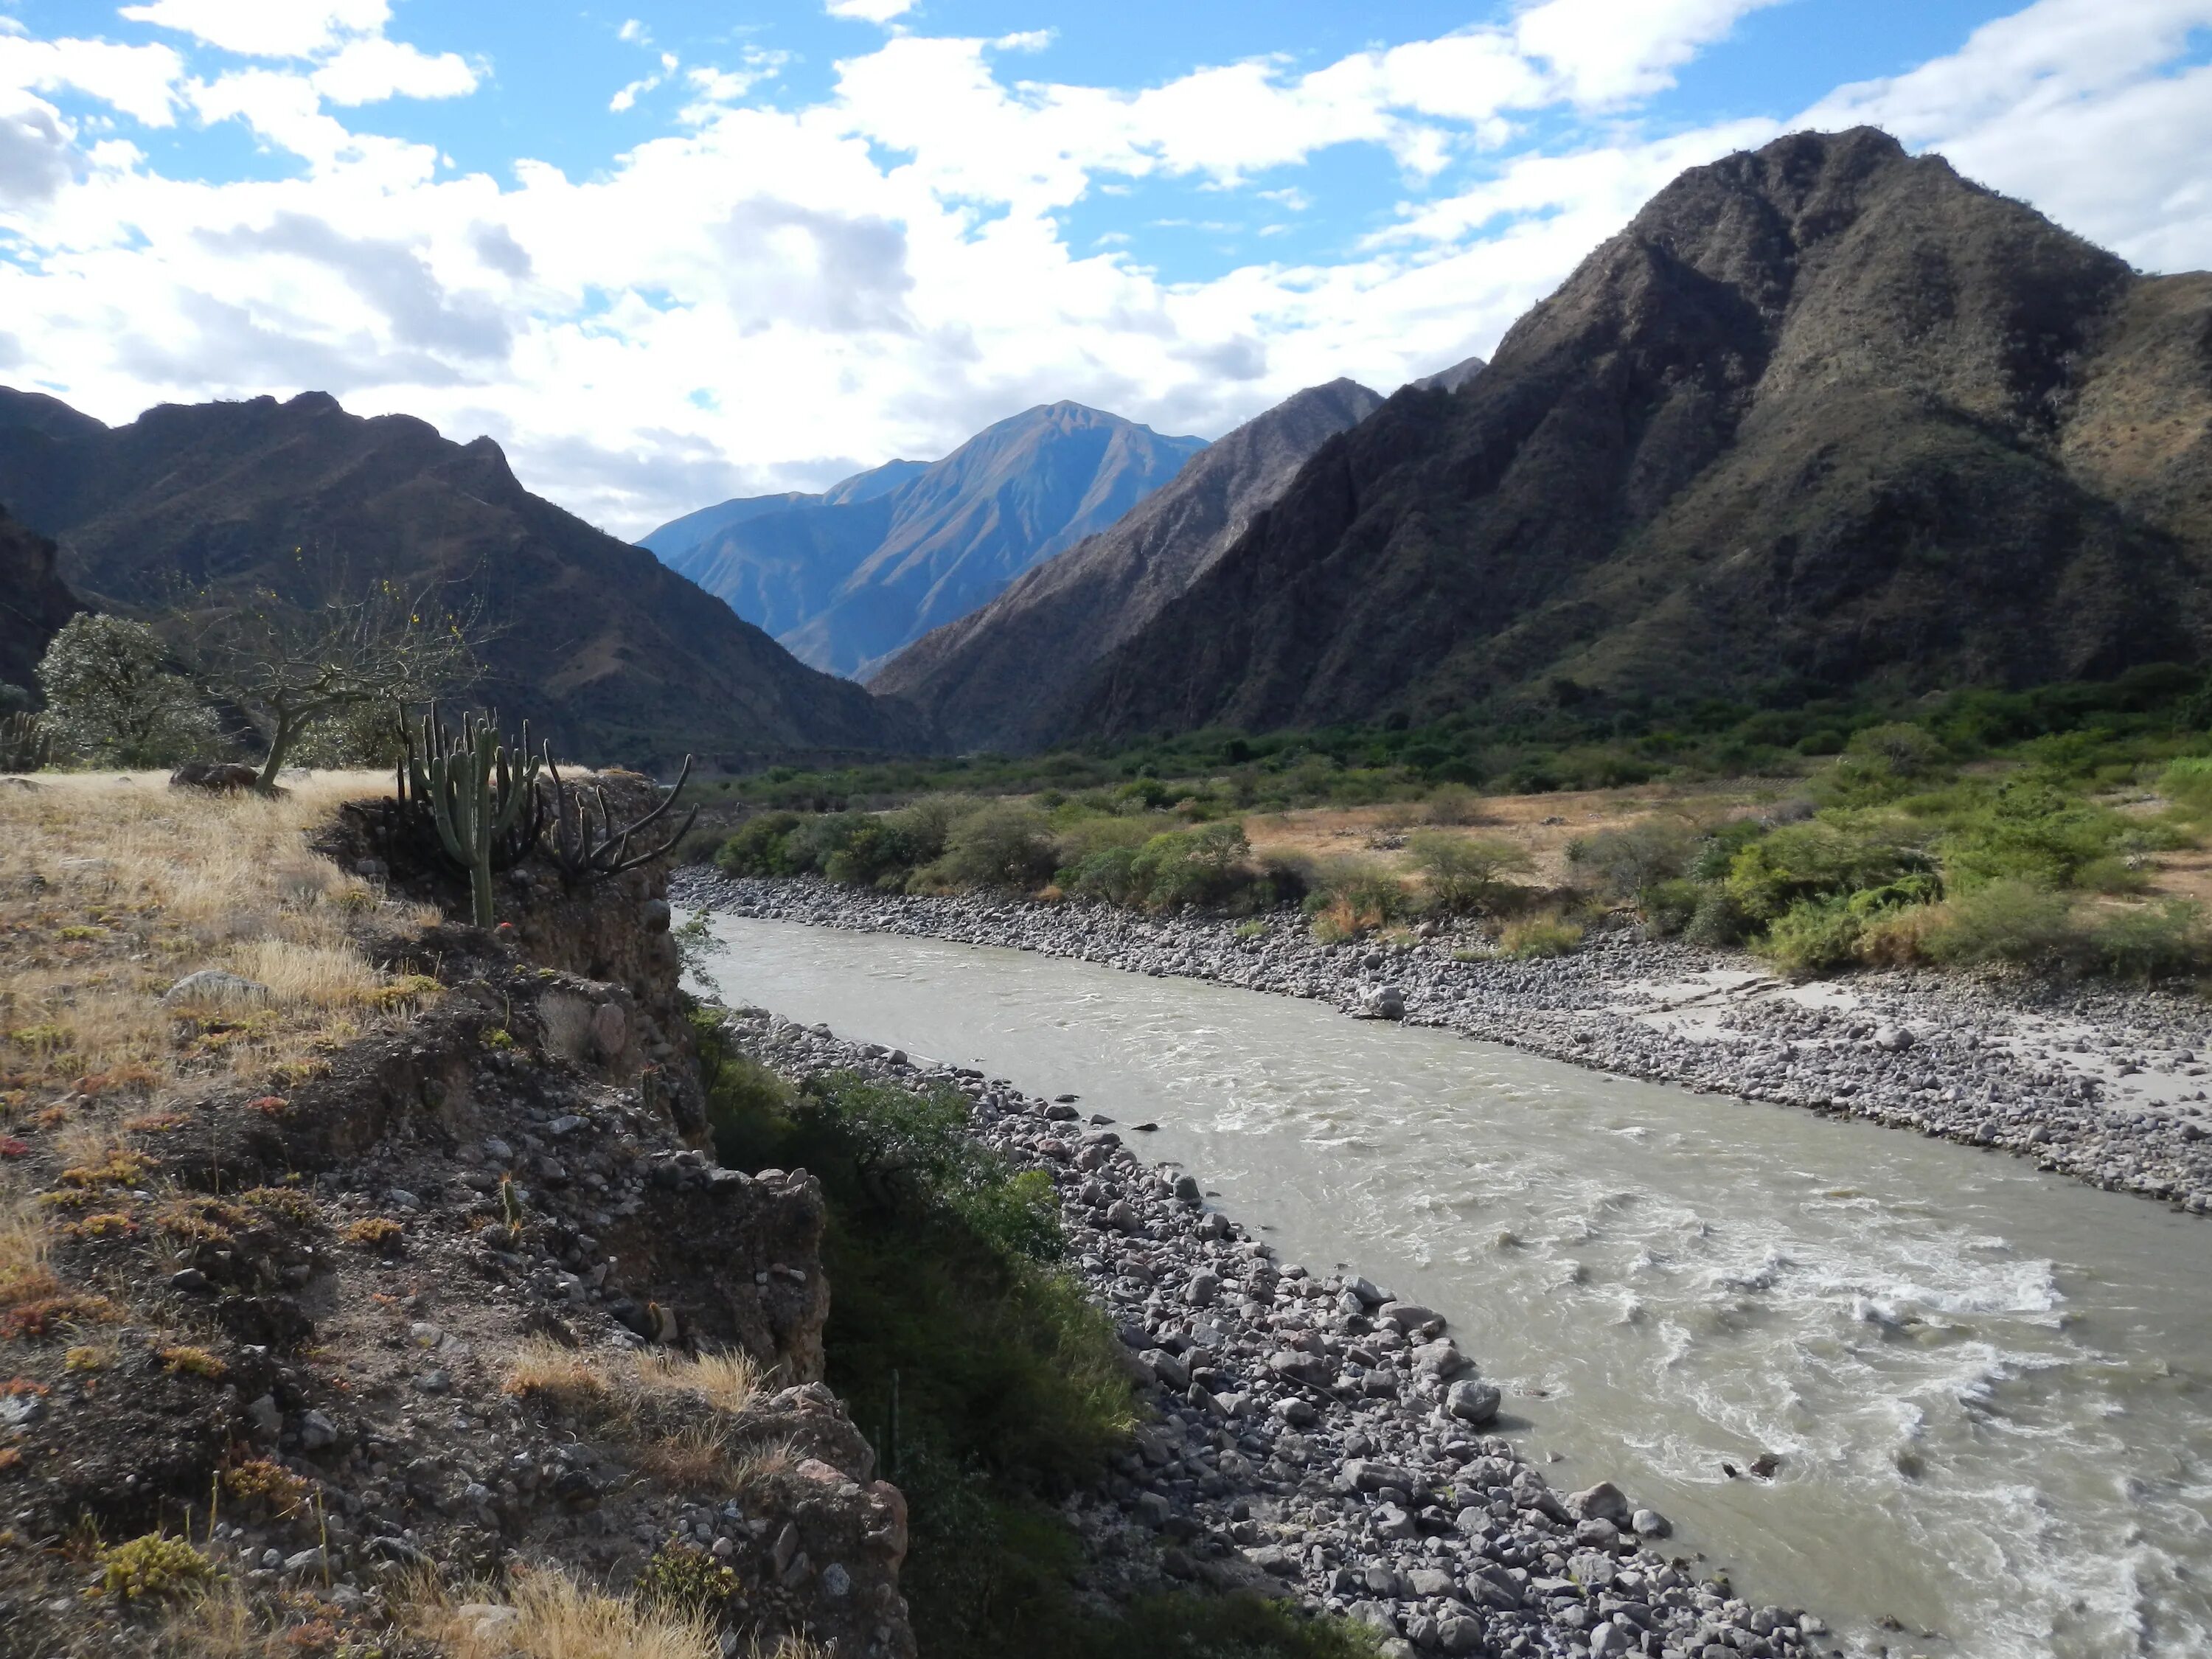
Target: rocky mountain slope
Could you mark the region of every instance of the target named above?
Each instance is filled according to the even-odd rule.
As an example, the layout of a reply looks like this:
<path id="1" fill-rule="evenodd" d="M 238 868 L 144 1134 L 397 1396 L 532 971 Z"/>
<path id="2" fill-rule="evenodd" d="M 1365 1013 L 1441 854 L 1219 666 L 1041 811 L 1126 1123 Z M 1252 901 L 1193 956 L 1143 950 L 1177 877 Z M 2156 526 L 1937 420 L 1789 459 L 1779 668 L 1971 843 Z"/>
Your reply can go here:
<path id="1" fill-rule="evenodd" d="M 2116 258 L 1875 131 L 1796 135 L 1681 175 L 1509 332 L 1487 368 L 1456 394 L 1410 388 L 1313 456 L 1279 500 L 1186 593 L 1102 661 L 1088 696 L 1060 713 L 1042 738 L 1114 736 L 1224 723 L 1262 729 L 1405 712 L 1418 718 L 1490 699 L 1647 703 L 1729 691 L 2037 683 L 2212 653 L 2212 276 L 2141 276 Z"/>
<path id="2" fill-rule="evenodd" d="M 410 591 L 434 585 L 456 610 L 478 605 L 493 630 L 480 697 L 530 713 L 538 727 L 578 757 L 659 763 L 690 750 L 729 764 L 775 752 L 876 750 L 899 746 L 915 735 L 857 688 L 811 669 L 648 554 L 603 533 L 523 489 L 489 437 L 459 446 L 409 416 L 355 417 L 325 394 L 158 408 L 112 429 L 47 397 L 0 390 L 0 495 L 27 524 L 60 542 L 62 574 L 83 594 L 118 609 L 158 614 L 198 589 L 300 592 L 313 575 L 302 559 L 355 585 L 387 579 Z"/>
<path id="3" fill-rule="evenodd" d="M 33 684 L 35 668 L 51 637 L 81 606 L 57 574 L 56 545 L 19 524 L 0 507 L 0 683 L 27 688 Z"/>
<path id="4" fill-rule="evenodd" d="M 1115 524 L 1027 572 L 990 604 L 921 638 L 889 661 L 868 681 L 872 692 L 906 699 L 925 713 L 956 748 L 1022 749 L 1066 723 L 1061 704 L 1081 695 L 1090 665 L 1149 623 L 1208 569 L 1327 438 L 1356 424 L 1382 405 L 1379 396 L 1346 379 L 1304 391 L 1229 434 L 1190 461 L 1176 477 Z"/>
<path id="5" fill-rule="evenodd" d="M 1026 569 L 1115 521 L 1172 477 L 1206 445 L 1197 438 L 1161 436 L 1146 427 L 1065 401 L 1030 410 L 990 427 L 936 464 L 894 462 L 812 497 L 779 506 L 781 497 L 726 503 L 664 526 L 644 539 L 677 568 L 775 635 L 805 661 L 840 673 L 860 675 L 903 645 L 986 603 Z"/>

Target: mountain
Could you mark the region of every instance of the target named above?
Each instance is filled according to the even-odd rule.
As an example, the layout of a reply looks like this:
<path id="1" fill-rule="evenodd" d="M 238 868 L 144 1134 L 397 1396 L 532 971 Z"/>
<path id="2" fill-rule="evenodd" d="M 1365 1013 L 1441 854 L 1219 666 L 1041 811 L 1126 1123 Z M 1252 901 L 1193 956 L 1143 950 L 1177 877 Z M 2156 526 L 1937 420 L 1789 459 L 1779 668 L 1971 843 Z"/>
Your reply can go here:
<path id="1" fill-rule="evenodd" d="M 686 514 L 659 527 L 638 542 L 667 562 L 730 526 L 772 513 L 868 501 L 897 488 L 926 469 L 927 464 L 908 460 L 896 460 L 848 478 L 822 493 L 788 492 L 729 501 Z"/>
<path id="2" fill-rule="evenodd" d="M 2135 663 L 2212 656 L 2212 275 L 2150 276 L 1875 131 L 1796 135 L 1680 175 L 1510 331 L 1483 372 L 1455 394 L 1410 387 L 1312 456 L 1282 495 L 1188 591 L 1109 654 L 1040 741 L 1200 727 L 1298 727 L 1400 712 L 1418 719 L 1490 702 L 1680 702 L 1704 696 L 2021 684 L 2107 674 Z"/>
<path id="3" fill-rule="evenodd" d="M 1419 389 L 1455 392 L 1488 366 L 1480 356 L 1470 356 L 1441 371 L 1414 380 L 1407 384 Z"/>
<path id="4" fill-rule="evenodd" d="M 989 601 L 1026 569 L 1110 524 L 1173 477 L 1206 444 L 1198 438 L 1162 436 L 1147 428 L 1071 402 L 1035 408 L 990 427 L 936 464 L 894 462 L 814 497 L 754 510 L 761 500 L 729 502 L 664 526 L 644 539 L 672 566 L 775 635 L 805 662 L 858 676 L 907 643 Z"/>
<path id="5" fill-rule="evenodd" d="M 1190 460 L 1176 477 L 1110 527 L 1029 570 L 990 604 L 921 638 L 890 660 L 869 682 L 872 691 L 906 700 L 925 712 L 954 747 L 1021 750 L 1060 722 L 1059 704 L 1082 687 L 1085 669 L 1156 617 L 1206 571 L 1327 439 L 1358 423 L 1382 404 L 1380 396 L 1347 379 L 1301 392 L 1231 433 Z"/>
<path id="6" fill-rule="evenodd" d="M 0 389 L 0 495 L 29 526 L 59 541 L 62 574 L 80 592 L 113 609 L 157 614 L 190 589 L 304 591 L 300 549 L 360 584 L 387 579 L 410 590 L 440 583 L 451 603 L 478 602 L 495 632 L 484 650 L 488 680 L 477 692 L 580 758 L 661 763 L 688 750 L 728 765 L 782 751 L 878 750 L 911 744 L 918 732 L 854 685 L 799 665 L 770 639 L 645 552 L 605 534 L 522 489 L 489 438 L 457 445 L 410 416 L 355 417 L 326 394 L 155 408 L 113 429 L 45 396 Z"/>
<path id="7" fill-rule="evenodd" d="M 0 683 L 31 690 L 35 683 L 34 671 L 50 640 L 69 617 L 82 608 L 57 574 L 57 550 L 54 543 L 33 532 L 0 507 Z"/>

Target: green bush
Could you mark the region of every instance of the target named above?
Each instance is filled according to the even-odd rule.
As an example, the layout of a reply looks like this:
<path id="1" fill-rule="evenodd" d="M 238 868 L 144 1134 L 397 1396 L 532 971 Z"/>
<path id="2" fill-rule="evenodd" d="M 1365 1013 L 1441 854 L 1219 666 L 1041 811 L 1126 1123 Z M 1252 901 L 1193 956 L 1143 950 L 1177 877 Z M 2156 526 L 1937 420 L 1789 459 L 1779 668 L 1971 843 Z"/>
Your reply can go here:
<path id="1" fill-rule="evenodd" d="M 2173 804 L 2196 814 L 2212 813 L 2212 757 L 2191 757 L 2173 761 L 2163 770 L 2157 786 L 2159 793 Z"/>
<path id="2" fill-rule="evenodd" d="M 2008 780 L 1984 802 L 1960 815 L 1936 843 L 1948 885 L 1960 890 L 1998 880 L 2021 881 L 2055 890 L 2075 885 L 2084 868 L 2101 861 L 2131 826 L 2121 815 L 2033 777 Z"/>
<path id="3" fill-rule="evenodd" d="M 1430 831 L 1410 837 L 1408 846 L 1414 868 L 1422 877 L 1430 903 L 1448 915 L 1473 915 L 1493 908 L 1508 875 L 1524 873 L 1534 868 L 1530 855 L 1515 842 L 1492 837 L 1467 838 Z"/>
<path id="4" fill-rule="evenodd" d="M 1857 890 L 1886 886 L 1911 876 L 1933 874 L 1932 862 L 1924 853 L 1880 826 L 1858 827 L 1822 819 L 1782 828 L 1742 847 L 1731 860 L 1724 884 L 1726 891 L 1749 919 L 1759 922 L 1773 921 L 1805 900 L 1845 896 Z"/>
<path id="5" fill-rule="evenodd" d="M 944 854 L 929 867 L 932 874 L 951 885 L 1032 890 L 1044 884 L 1052 875 L 1055 864 L 1054 845 L 1049 824 L 1042 814 L 1024 805 L 1002 802 L 991 804 L 952 823 L 947 829 Z"/>
<path id="6" fill-rule="evenodd" d="M 1157 835 L 1147 841 L 1132 861 L 1131 871 L 1151 904 L 1164 908 L 1221 903 L 1249 877 L 1243 866 L 1250 848 L 1241 823 L 1223 822 L 1206 824 L 1188 830 Z"/>
<path id="7" fill-rule="evenodd" d="M 1795 979 L 1835 973 L 1854 964 L 1864 924 L 1863 916 L 1853 911 L 1846 897 L 1832 896 L 1800 900 L 1772 923 L 1757 945 L 1758 952 Z"/>
<path id="8" fill-rule="evenodd" d="M 1584 933 L 1580 926 L 1553 915 L 1525 918 L 1508 924 L 1501 932 L 1499 942 L 1501 951 L 1515 958 L 1534 959 L 1553 957 L 1571 953 L 1581 942 Z"/>
<path id="9" fill-rule="evenodd" d="M 2024 879 L 2008 878 L 1992 881 L 1944 903 L 1922 937 L 1922 949 L 1935 962 L 1959 965 L 2000 963 L 2032 966 L 2062 962 L 2075 957 L 2079 937 L 2072 921 L 2073 900 Z"/>
<path id="10" fill-rule="evenodd" d="M 2212 937 L 2209 937 L 2202 907 L 2191 900 L 2172 900 L 2161 904 L 2120 907 L 2103 912 L 2090 924 L 2087 950 L 2096 967 L 2112 976 L 2146 982 L 2202 971 L 2212 952 Z"/>
<path id="11" fill-rule="evenodd" d="M 1568 848 L 1569 862 L 1589 875 L 1601 895 L 1617 900 L 1638 900 L 1656 885 L 1683 876 L 1698 848 L 1697 836 L 1684 824 L 1660 819 L 1646 820 L 1574 841 Z"/>
<path id="12" fill-rule="evenodd" d="M 798 814 L 787 811 L 766 812 L 749 820 L 725 842 L 714 858 L 716 866 L 728 875 L 744 877 L 770 877 L 793 873 L 785 854 L 785 840 L 801 821 Z"/>

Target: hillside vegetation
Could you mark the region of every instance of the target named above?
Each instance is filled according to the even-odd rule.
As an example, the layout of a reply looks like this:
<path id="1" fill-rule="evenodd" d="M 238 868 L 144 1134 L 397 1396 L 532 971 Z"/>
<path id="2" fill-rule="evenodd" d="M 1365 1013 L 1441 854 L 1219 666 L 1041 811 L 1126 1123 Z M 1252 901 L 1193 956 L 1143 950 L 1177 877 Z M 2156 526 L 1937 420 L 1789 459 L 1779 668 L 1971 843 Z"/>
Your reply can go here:
<path id="1" fill-rule="evenodd" d="M 1532 727 L 1489 750 L 1447 748 L 1467 727 L 1257 738 L 1207 734 L 1125 751 L 824 775 L 771 775 L 750 788 L 755 811 L 714 855 L 732 874 L 818 874 L 841 883 L 915 891 L 988 888 L 1162 910 L 1194 905 L 1239 915 L 1302 904 L 1324 937 L 1349 937 L 1425 923 L 1464 935 L 1466 949 L 1545 953 L 1572 948 L 1586 929 L 1632 923 L 1650 935 L 1760 951 L 1793 975 L 1916 963 L 2163 978 L 2197 971 L 2208 951 L 2198 851 L 2212 807 L 2212 700 L 2193 672 L 2149 668 L 2115 682 L 1942 697 L 1907 709 L 1832 706 L 1748 713 L 1716 704 L 1703 720 L 1606 740 L 1568 726 L 1548 748 Z M 1486 794 L 1455 780 L 1496 765 L 1499 787 Z M 1529 793 L 1528 781 L 1586 787 Z"/>

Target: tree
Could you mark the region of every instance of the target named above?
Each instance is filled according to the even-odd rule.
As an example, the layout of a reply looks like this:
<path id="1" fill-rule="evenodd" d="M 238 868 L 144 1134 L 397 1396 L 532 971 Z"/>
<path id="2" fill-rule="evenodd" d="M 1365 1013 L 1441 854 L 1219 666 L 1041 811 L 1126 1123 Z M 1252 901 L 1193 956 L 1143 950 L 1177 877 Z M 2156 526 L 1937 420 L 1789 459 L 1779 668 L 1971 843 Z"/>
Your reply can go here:
<path id="1" fill-rule="evenodd" d="M 1528 872 L 1534 866 L 1529 854 L 1512 842 L 1494 838 L 1463 838 L 1438 832 L 1413 836 L 1409 844 L 1413 863 L 1423 877 L 1436 907 L 1449 914 L 1470 914 L 1490 907 L 1506 875 Z"/>
<path id="2" fill-rule="evenodd" d="M 1603 831 L 1572 842 L 1568 850 L 1570 862 L 1591 874 L 1599 888 L 1610 897 L 1626 900 L 1640 899 L 1662 883 L 1683 875 L 1698 848 L 1694 832 L 1686 824 L 1658 819 L 1645 819 L 1618 829 Z"/>
<path id="3" fill-rule="evenodd" d="M 152 629 L 143 623 L 93 612 L 80 612 L 66 622 L 50 643 L 36 672 L 48 706 L 46 725 L 57 744 L 66 752 L 98 763 L 126 767 L 163 767 L 217 752 L 222 742 L 220 727 L 190 683 L 170 667 L 167 652 Z"/>
<path id="4" fill-rule="evenodd" d="M 475 676 L 476 617 L 446 613 L 431 604 L 427 594 L 408 595 L 385 581 L 358 597 L 331 596 L 303 605 L 289 604 L 271 591 L 258 590 L 185 617 L 196 675 L 209 692 L 239 708 L 260 732 L 267 747 L 256 787 L 267 793 L 304 733 L 336 716 L 358 721 L 366 711 L 383 708 L 397 721 L 410 703 L 424 702 L 459 688 Z"/>

